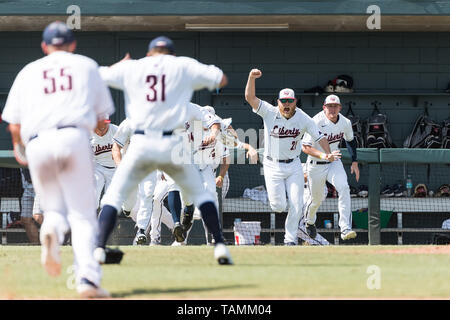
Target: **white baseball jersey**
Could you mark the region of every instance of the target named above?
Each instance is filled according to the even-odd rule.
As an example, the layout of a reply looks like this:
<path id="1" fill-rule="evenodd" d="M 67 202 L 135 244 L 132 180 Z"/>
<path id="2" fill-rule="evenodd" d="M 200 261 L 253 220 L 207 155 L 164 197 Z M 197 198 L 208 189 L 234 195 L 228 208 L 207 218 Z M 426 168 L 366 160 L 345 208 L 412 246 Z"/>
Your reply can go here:
<path id="1" fill-rule="evenodd" d="M 94 130 L 94 132 L 91 137 L 90 141 L 94 154 L 94 158 L 95 162 L 105 167 L 112 168 L 116 167 L 115 163 L 112 157 L 112 146 L 113 138 L 119 127 L 113 124 L 109 124 L 108 130 L 105 135 L 101 136 L 97 135 Z"/>
<path id="2" fill-rule="evenodd" d="M 351 121 L 340 113 L 338 121 L 334 123 L 325 116 L 324 111 L 317 114 L 312 118 L 319 128 L 319 129 L 327 138 L 330 146 L 330 150 L 334 151 L 339 149 L 339 144 L 342 138 L 348 141 L 352 141 L 354 137 L 353 132 Z M 323 152 L 325 152 L 316 140 L 315 142 L 310 135 L 306 134 L 305 135 L 302 143 L 305 145 L 309 145 Z M 307 156 L 311 159 L 319 161 L 322 159 L 310 156 Z"/>
<path id="3" fill-rule="evenodd" d="M 218 87 L 223 76 L 223 72 L 218 68 L 212 65 L 205 65 L 192 58 L 167 55 L 148 56 L 138 60 L 126 60 L 109 67 L 101 67 L 100 72 L 103 79 L 110 86 L 124 91 L 125 106 L 126 114 L 136 129 L 143 130 L 157 130 L 170 131 L 182 127 L 189 117 L 186 101 L 191 101 L 193 91 L 205 88 L 212 90 Z"/>
<path id="4" fill-rule="evenodd" d="M 307 114 L 297 107 L 295 113 L 289 120 L 282 116 L 278 107 L 273 106 L 265 101 L 260 100 L 258 109 L 253 111 L 263 118 L 264 126 L 264 139 L 265 143 L 264 150 L 264 159 L 269 155 L 272 159 L 283 160 L 292 159 L 298 157 L 301 152 L 301 146 L 299 142 L 306 131 L 313 137 L 314 141 L 318 142 L 323 136 L 314 122 Z"/>
<path id="5" fill-rule="evenodd" d="M 130 142 L 131 137 L 134 133 L 134 129 L 132 125 L 130 120 L 126 117 L 120 124 L 118 128 L 113 137 L 113 141 L 117 143 L 122 149 L 121 152 L 123 156 L 126 152 Z"/>
<path id="6" fill-rule="evenodd" d="M 21 124 L 21 137 L 25 146 L 30 138 L 42 130 L 60 126 L 73 125 L 93 131 L 99 119 L 114 112 L 114 106 L 109 91 L 99 75 L 97 63 L 88 57 L 63 51 L 58 51 L 53 53 L 26 65 L 18 74 L 10 91 L 2 116 L 4 120 L 11 124 Z"/>

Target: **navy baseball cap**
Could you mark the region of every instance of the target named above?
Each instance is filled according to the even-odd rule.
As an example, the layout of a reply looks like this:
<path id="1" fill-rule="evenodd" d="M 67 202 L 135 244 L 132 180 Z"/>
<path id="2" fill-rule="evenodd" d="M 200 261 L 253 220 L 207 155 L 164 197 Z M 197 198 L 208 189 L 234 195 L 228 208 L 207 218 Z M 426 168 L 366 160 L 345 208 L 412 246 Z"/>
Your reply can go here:
<path id="1" fill-rule="evenodd" d="M 55 21 L 47 26 L 44 31 L 42 36 L 44 42 L 48 45 L 53 45 L 57 46 L 69 43 L 72 43 L 75 39 L 72 30 L 68 28 L 66 24 L 60 21 Z"/>
<path id="2" fill-rule="evenodd" d="M 175 49 L 173 41 L 167 37 L 163 36 L 161 36 L 154 39 L 150 42 L 149 47 L 148 49 L 150 50 L 157 47 L 163 48 L 167 48 L 171 54 L 175 52 Z"/>

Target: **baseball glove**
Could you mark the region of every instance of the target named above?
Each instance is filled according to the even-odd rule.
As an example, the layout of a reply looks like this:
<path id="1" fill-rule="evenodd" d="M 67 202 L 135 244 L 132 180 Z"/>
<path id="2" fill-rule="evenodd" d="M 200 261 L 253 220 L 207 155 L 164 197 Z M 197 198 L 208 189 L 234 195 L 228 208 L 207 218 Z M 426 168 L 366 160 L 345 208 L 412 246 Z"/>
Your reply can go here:
<path id="1" fill-rule="evenodd" d="M 448 184 L 442 184 L 438 189 L 435 196 L 438 197 L 450 197 L 450 185 Z"/>
<path id="2" fill-rule="evenodd" d="M 105 260 L 105 264 L 120 264 L 124 254 L 121 250 L 117 248 L 115 249 L 109 248 L 105 248 L 105 252 L 106 256 Z"/>
<path id="3" fill-rule="evenodd" d="M 427 188 L 425 184 L 419 184 L 415 187 L 413 197 L 426 197 L 428 193 Z"/>

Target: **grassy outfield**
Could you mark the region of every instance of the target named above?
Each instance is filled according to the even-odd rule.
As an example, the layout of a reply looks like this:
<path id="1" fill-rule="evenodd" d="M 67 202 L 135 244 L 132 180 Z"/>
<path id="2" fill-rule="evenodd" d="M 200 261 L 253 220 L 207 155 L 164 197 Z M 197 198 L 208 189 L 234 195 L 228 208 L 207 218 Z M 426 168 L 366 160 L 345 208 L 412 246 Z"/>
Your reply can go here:
<path id="1" fill-rule="evenodd" d="M 449 246 L 438 247 L 422 246 L 336 246 L 322 247 L 300 246 L 295 247 L 271 246 L 229 247 L 234 260 L 235 266 L 219 266 L 213 258 L 213 248 L 205 246 L 169 247 L 145 247 L 122 246 L 125 256 L 120 265 L 104 265 L 102 286 L 112 294 L 113 298 L 130 299 L 325 299 L 333 298 L 432 299 L 450 299 L 450 259 Z M 50 278 L 40 265 L 40 246 L 0 246 L 0 299 L 79 299 L 76 291 L 72 289 L 73 275 L 70 271 L 72 260 L 72 247 L 62 247 L 63 273 L 57 278 Z M 378 273 L 380 281 L 375 280 Z M 424 249 L 432 252 L 425 254 Z M 366 286 L 372 284 L 372 290 Z M 377 283 L 382 287 L 376 289 Z"/>

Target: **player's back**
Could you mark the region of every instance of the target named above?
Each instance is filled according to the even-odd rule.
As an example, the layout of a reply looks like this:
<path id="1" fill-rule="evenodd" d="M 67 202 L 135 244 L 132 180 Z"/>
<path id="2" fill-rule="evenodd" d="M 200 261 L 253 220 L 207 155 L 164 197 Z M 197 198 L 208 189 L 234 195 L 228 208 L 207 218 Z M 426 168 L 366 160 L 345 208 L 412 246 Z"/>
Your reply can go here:
<path id="1" fill-rule="evenodd" d="M 204 88 L 213 89 L 219 85 L 223 74 L 221 70 L 216 67 L 202 64 L 194 59 L 186 57 L 176 57 L 172 55 L 161 54 L 154 56 L 150 56 L 137 60 L 129 60 L 121 62 L 110 68 L 101 68 L 100 71 L 104 80 L 111 86 L 124 90 L 127 116 L 132 122 L 136 129 L 166 130 L 167 131 L 182 127 L 189 118 L 187 107 L 194 91 Z"/>
<path id="2" fill-rule="evenodd" d="M 76 125 L 91 130 L 95 127 L 97 119 L 96 109 L 104 108 L 109 113 L 113 112 L 112 101 L 109 95 L 105 95 L 98 85 L 103 85 L 97 71 L 97 65 L 92 59 L 79 55 L 63 51 L 57 51 L 29 64 L 20 72 L 10 92 L 11 98 L 10 103 L 19 105 L 22 128 L 26 128 L 25 137 L 35 134 L 44 129 L 67 125 Z M 101 101 L 101 97 L 106 99 Z"/>

